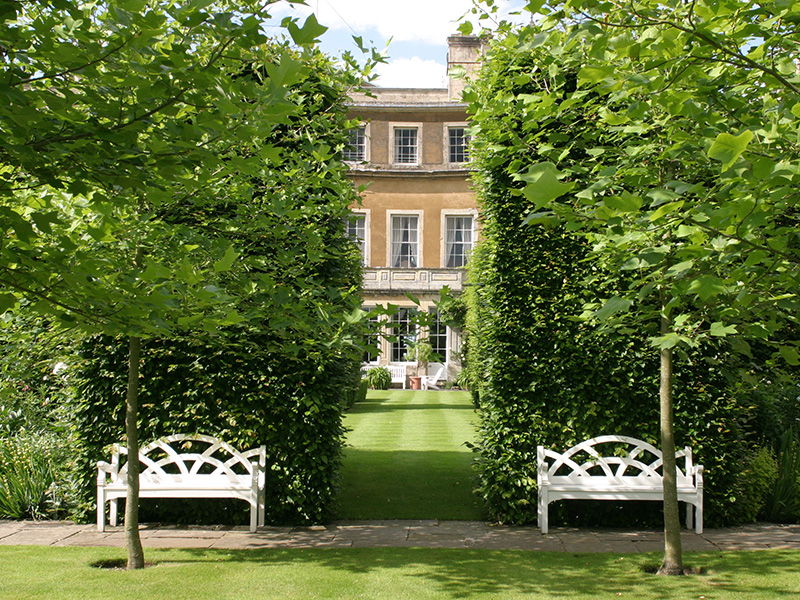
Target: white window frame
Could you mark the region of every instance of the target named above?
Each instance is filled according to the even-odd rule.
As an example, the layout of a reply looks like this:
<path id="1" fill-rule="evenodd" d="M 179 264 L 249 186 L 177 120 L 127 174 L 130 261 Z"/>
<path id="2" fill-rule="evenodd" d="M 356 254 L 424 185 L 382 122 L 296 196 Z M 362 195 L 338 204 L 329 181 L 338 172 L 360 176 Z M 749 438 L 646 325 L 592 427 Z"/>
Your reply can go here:
<path id="1" fill-rule="evenodd" d="M 451 342 L 450 338 L 451 334 L 450 327 L 441 322 L 441 313 L 437 306 L 432 306 L 427 309 L 427 313 L 434 322 L 438 321 L 440 325 L 444 328 L 444 332 L 440 334 L 444 339 L 445 349 L 444 353 L 438 353 L 442 358 L 442 363 L 445 364 L 449 363 Z M 435 336 L 428 326 L 427 336 L 429 341 Z"/>
<path id="2" fill-rule="evenodd" d="M 413 326 L 413 334 L 409 335 L 399 334 L 394 327 L 395 324 L 394 315 L 387 321 L 388 332 L 390 336 L 403 336 L 405 351 L 404 353 L 408 351 L 408 343 L 404 340 L 409 340 L 416 343 L 420 336 L 420 328 L 418 324 L 413 323 L 414 313 L 418 313 L 421 309 L 416 306 L 399 306 L 397 310 L 408 310 L 411 316 L 407 322 Z M 393 360 L 396 348 L 398 348 L 399 341 L 397 342 L 391 341 L 389 345 L 388 359 L 390 364 L 414 364 L 414 362 L 405 360 L 404 355 L 398 360 Z"/>
<path id="3" fill-rule="evenodd" d="M 447 225 L 448 217 L 464 217 L 468 216 L 472 217 L 472 234 L 471 249 L 474 249 L 478 236 L 477 218 L 478 214 L 476 209 L 442 209 L 440 218 L 441 227 L 440 264 L 442 268 L 464 268 L 462 267 L 447 267 L 447 261 L 448 257 L 447 250 Z"/>
<path id="4" fill-rule="evenodd" d="M 465 122 L 449 122 L 444 124 L 443 133 L 443 163 L 450 165 L 467 165 L 470 161 L 468 156 L 466 161 L 456 162 L 450 160 L 450 130 L 453 128 L 463 128 L 465 131 L 465 136 L 468 136 L 469 123 Z M 468 154 L 468 143 L 466 150 Z"/>
<path id="5" fill-rule="evenodd" d="M 366 122 L 360 124 L 348 130 L 348 136 L 350 130 L 360 128 L 364 129 L 364 156 L 362 160 L 343 158 L 346 163 L 357 165 L 358 164 L 370 162 L 370 152 L 371 148 L 370 139 L 370 124 Z"/>
<path id="6" fill-rule="evenodd" d="M 370 215 L 370 209 L 359 209 L 357 210 L 351 210 L 351 214 L 355 216 L 364 217 L 364 231 L 365 237 L 363 242 L 362 263 L 365 266 L 369 266 L 371 255 Z"/>
<path id="7" fill-rule="evenodd" d="M 423 262 L 423 243 L 424 221 L 424 210 L 387 210 L 387 233 L 386 238 L 387 242 L 386 255 L 389 268 L 410 268 L 417 269 L 422 268 Z M 394 217 L 403 217 L 406 216 L 417 216 L 417 264 L 413 267 L 394 267 L 393 242 L 393 227 Z"/>
<path id="8" fill-rule="evenodd" d="M 389 138 L 389 151 L 390 163 L 395 166 L 406 167 L 412 167 L 421 165 L 422 151 L 423 128 L 422 123 L 393 122 L 389 124 L 390 133 Z M 395 151 L 395 134 L 397 129 L 415 129 L 417 133 L 416 138 L 416 160 L 413 162 L 397 162 Z"/>
<path id="9" fill-rule="evenodd" d="M 371 360 L 366 362 L 361 363 L 365 365 L 377 365 L 380 363 L 380 359 L 385 350 L 383 342 L 385 330 L 385 320 L 379 315 L 369 318 L 370 321 L 378 322 L 379 330 L 376 334 L 377 340 L 378 354 L 374 356 L 370 355 Z M 378 308 L 377 306 L 363 306 L 362 310 L 369 313 L 369 312 Z"/>

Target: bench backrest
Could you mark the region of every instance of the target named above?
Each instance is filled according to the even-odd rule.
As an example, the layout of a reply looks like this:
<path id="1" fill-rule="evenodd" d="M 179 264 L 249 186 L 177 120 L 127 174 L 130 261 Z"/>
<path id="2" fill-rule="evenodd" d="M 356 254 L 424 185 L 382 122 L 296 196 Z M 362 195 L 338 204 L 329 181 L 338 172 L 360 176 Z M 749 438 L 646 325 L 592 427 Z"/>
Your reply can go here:
<path id="1" fill-rule="evenodd" d="M 232 481 L 251 480 L 253 475 L 253 460 L 259 465 L 262 473 L 266 462 L 266 451 L 264 446 L 244 452 L 239 452 L 227 443 L 213 437 L 199 434 L 191 435 L 179 434 L 158 439 L 140 449 L 140 478 L 146 481 L 189 480 L 204 476 L 228 479 Z M 127 479 L 127 461 L 120 467 L 121 457 L 127 457 L 127 447 L 115 445 L 111 462 L 112 468 L 111 481 L 123 481 Z"/>
<path id="2" fill-rule="evenodd" d="M 651 485 L 656 480 L 660 482 L 662 478 L 663 462 L 661 451 L 648 443 L 632 437 L 612 435 L 606 435 L 584 441 L 563 453 L 558 453 L 540 446 L 538 450 L 538 465 L 547 464 L 546 473 L 547 479 L 552 483 L 573 483 L 590 486 L 594 483 L 619 481 L 631 485 Z M 676 452 L 678 485 L 691 485 L 694 474 L 691 448 L 688 446 Z"/>
<path id="3" fill-rule="evenodd" d="M 401 381 L 405 379 L 406 375 L 406 365 L 390 365 L 386 367 L 389 369 L 393 381 Z"/>

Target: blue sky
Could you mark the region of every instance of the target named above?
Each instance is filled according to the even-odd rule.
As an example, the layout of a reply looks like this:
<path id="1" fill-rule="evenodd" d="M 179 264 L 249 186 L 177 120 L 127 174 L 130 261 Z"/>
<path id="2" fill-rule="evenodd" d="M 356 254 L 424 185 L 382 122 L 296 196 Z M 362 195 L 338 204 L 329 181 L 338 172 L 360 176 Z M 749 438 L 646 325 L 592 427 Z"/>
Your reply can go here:
<path id="1" fill-rule="evenodd" d="M 351 36 L 360 36 L 366 44 L 383 50 L 391 37 L 388 49 L 389 62 L 379 68 L 377 84 L 386 87 L 446 87 L 446 75 L 447 36 L 458 33 L 458 22 L 473 6 L 472 0 L 306 0 L 308 6 L 304 7 L 281 2 L 269 11 L 276 17 L 292 15 L 303 20 L 311 10 L 315 13 L 318 21 L 330 29 L 322 36 L 321 45 L 323 50 L 335 56 L 346 50 L 357 51 Z M 523 0 L 501 1 L 497 3 L 508 9 L 517 8 L 524 4 Z"/>

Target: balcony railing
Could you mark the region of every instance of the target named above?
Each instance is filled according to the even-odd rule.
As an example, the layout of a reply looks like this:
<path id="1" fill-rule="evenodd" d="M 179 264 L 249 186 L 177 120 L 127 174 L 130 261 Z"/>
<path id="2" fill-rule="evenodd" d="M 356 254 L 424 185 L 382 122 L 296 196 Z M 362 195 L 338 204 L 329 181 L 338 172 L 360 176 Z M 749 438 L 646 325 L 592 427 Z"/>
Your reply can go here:
<path id="1" fill-rule="evenodd" d="M 390 268 L 364 268 L 363 290 L 368 291 L 405 292 L 410 291 L 422 292 L 427 291 L 440 291 L 445 285 L 453 291 L 461 291 L 465 280 L 466 272 L 463 268 L 422 268 L 418 269 L 400 268 Z"/>

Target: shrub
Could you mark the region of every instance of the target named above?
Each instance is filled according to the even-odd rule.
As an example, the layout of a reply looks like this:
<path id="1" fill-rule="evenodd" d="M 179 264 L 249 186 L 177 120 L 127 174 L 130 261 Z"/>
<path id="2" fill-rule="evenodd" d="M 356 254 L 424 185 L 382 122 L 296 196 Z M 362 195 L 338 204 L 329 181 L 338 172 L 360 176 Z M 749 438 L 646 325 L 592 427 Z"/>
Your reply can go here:
<path id="1" fill-rule="evenodd" d="M 348 389 L 344 395 L 344 401 L 343 408 L 347 410 L 353 407 L 356 403 L 365 401 L 367 396 L 368 384 L 364 378 L 359 381 L 357 388 Z"/>
<path id="2" fill-rule="evenodd" d="M 367 383 L 369 389 L 378 390 L 388 390 L 391 386 L 391 372 L 385 367 L 373 367 L 365 374 L 364 379 Z"/>
<path id="3" fill-rule="evenodd" d="M 774 454 L 770 448 L 762 447 L 752 451 L 747 455 L 744 468 L 739 475 L 739 479 L 734 487 L 734 502 L 737 507 L 737 512 L 741 521 L 750 522 L 755 522 L 760 512 L 764 508 L 767 498 L 774 488 L 775 482 L 778 476 L 778 466 Z"/>
<path id="4" fill-rule="evenodd" d="M 52 515 L 61 504 L 62 497 L 57 480 L 58 468 L 56 464 L 63 458 L 58 456 L 59 442 L 54 435 L 42 435 L 20 434 L 12 437 L 0 438 L 0 518 L 22 519 L 27 518 L 39 519 Z"/>
<path id="5" fill-rule="evenodd" d="M 780 447 L 777 457 L 778 468 L 774 484 L 766 497 L 765 504 L 760 515 L 767 520 L 774 522 L 796 522 L 800 516 L 800 440 L 798 440 L 794 429 L 790 428 L 784 432 L 780 442 Z"/>

